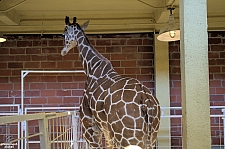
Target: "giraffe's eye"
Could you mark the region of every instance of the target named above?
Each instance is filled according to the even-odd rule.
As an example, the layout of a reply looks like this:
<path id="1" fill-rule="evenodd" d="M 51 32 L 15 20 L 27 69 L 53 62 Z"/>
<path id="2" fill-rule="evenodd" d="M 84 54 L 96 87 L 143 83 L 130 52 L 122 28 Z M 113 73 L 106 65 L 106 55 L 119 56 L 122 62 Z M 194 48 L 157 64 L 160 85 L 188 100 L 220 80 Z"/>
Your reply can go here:
<path id="1" fill-rule="evenodd" d="M 66 24 L 64 31 L 64 32 L 68 32 L 69 28 L 68 24 L 67 26 Z"/>

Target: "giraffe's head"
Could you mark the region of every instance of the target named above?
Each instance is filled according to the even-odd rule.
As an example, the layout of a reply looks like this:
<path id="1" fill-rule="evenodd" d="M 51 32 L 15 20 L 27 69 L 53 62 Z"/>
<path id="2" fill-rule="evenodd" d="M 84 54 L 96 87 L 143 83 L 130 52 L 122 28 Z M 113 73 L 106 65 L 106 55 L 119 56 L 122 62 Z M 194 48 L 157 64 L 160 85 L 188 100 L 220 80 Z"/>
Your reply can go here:
<path id="1" fill-rule="evenodd" d="M 65 40 L 64 42 L 65 42 L 64 46 L 61 52 L 61 55 L 64 56 L 68 53 L 70 49 L 74 48 L 77 44 L 77 35 L 79 32 L 80 31 L 85 30 L 87 28 L 89 21 L 85 22 L 81 27 L 77 22 L 76 24 L 76 17 L 73 18 L 73 23 L 70 23 L 69 21 L 69 17 L 66 16 L 65 21 L 65 25 L 66 23 L 65 28 L 63 34 L 63 36 Z"/>

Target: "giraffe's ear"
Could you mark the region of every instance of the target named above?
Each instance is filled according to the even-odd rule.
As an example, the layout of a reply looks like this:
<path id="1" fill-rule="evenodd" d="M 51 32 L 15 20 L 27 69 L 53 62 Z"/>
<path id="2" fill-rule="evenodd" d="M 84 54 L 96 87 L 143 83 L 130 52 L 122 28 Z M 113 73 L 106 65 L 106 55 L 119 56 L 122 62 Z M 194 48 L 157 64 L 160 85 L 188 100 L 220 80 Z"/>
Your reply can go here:
<path id="1" fill-rule="evenodd" d="M 65 24 L 68 25 L 70 24 L 69 19 L 69 17 L 67 15 L 65 19 Z"/>
<path id="2" fill-rule="evenodd" d="M 76 23 L 76 17 L 73 18 L 73 23 L 71 24 L 75 25 Z"/>
<path id="3" fill-rule="evenodd" d="M 84 31 L 86 28 L 87 28 L 90 21 L 91 20 L 89 20 L 85 22 L 81 27 Z"/>

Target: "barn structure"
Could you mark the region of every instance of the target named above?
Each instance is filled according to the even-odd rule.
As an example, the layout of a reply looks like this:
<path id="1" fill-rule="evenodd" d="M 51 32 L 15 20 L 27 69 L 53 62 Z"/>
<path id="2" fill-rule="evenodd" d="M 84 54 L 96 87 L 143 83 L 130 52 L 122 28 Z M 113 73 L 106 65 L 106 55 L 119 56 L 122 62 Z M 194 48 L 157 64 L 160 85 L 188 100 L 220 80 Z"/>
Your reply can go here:
<path id="1" fill-rule="evenodd" d="M 67 142 L 67 148 L 87 148 L 82 136 L 79 121 L 79 114 L 76 113 L 83 95 L 84 85 L 86 78 L 83 72 L 76 47 L 63 58 L 60 53 L 64 44 L 64 40 L 61 35 L 64 29 L 64 16 L 77 17 L 77 21 L 81 24 L 90 19 L 89 27 L 85 31 L 92 45 L 103 55 L 111 61 L 116 71 L 123 76 L 136 78 L 149 88 L 159 99 L 162 110 L 161 123 L 157 141 L 157 149 L 201 149 L 220 149 L 225 148 L 224 141 L 225 123 L 224 119 L 225 99 L 225 0 L 132 0 L 128 1 L 122 0 L 99 0 L 95 1 L 87 0 L 69 0 L 65 1 L 57 0 L 52 1 L 40 0 L 0 0 L 0 29 L 1 37 L 7 40 L 0 43 L 0 148 L 15 148 L 22 149 L 28 146 L 32 149 L 60 146 L 65 148 Z M 178 27 L 175 37 L 180 36 L 180 40 L 172 41 L 161 41 L 157 39 L 162 28 L 167 25 L 171 13 Z M 42 131 L 43 126 L 48 124 L 51 140 L 49 145 L 41 146 L 40 141 L 46 141 Z M 60 132 L 66 132 L 64 138 L 58 134 L 56 137 L 61 139 L 59 144 L 55 143 L 54 136 Z M 16 139 L 31 135 L 30 138 L 18 140 Z M 26 118 L 25 114 L 35 114 Z M 76 129 L 66 129 L 76 125 Z M 67 141 L 75 139 L 76 143 Z M 47 117 L 50 119 L 45 123 Z M 9 142 L 15 140 L 14 144 Z M 39 112 L 48 112 L 44 114 Z"/>

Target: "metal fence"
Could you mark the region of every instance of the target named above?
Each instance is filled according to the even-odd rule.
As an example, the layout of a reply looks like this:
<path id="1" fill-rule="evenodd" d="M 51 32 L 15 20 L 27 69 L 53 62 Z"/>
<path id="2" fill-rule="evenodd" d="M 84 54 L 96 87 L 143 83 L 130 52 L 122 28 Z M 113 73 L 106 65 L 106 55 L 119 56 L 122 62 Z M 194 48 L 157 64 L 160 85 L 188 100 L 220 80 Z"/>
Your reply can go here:
<path id="1" fill-rule="evenodd" d="M 20 142 L 19 140 L 14 143 L 13 142 L 13 146 L 9 144 L 10 141 L 16 138 L 19 138 L 21 134 L 21 127 L 20 122 L 15 122 L 17 123 L 12 123 L 4 124 L 0 125 L 0 149 L 11 148 L 13 148 L 15 146 L 20 146 Z M 1 117 L 10 116 L 20 115 L 21 110 L 20 109 L 20 105 L 18 104 L 4 104 L 0 105 L 0 115 Z"/>
<path id="2" fill-rule="evenodd" d="M 12 137 L 1 144 L 1 148 L 6 148 L 39 149 L 76 149 L 84 147 L 83 142 L 78 141 L 79 136 L 80 136 L 78 128 L 80 128 L 78 117 L 75 111 L 69 111 L 67 112 L 62 112 L 58 113 L 54 112 L 48 113 L 39 113 L 22 115 L 14 116 L 8 116 L 0 117 L 0 125 L 11 125 L 15 123 L 22 122 L 24 121 L 26 124 L 26 132 L 24 137 Z M 37 121 L 38 127 L 34 125 Z M 22 143 L 17 143 L 19 141 Z M 32 130 L 36 130 L 35 132 Z M 31 141 L 36 141 L 34 142 Z"/>
<path id="3" fill-rule="evenodd" d="M 25 108 L 25 115 L 19 115 L 20 113 L 19 105 L 0 105 L 0 133 L 0 149 L 12 148 L 17 149 L 56 149 L 60 148 L 67 149 L 89 149 L 83 137 L 79 116 L 78 107 L 35 107 Z M 157 144 L 157 149 L 182 149 L 182 111 L 181 107 L 162 107 L 162 114 L 161 121 L 169 123 L 166 125 L 161 125 L 160 129 L 159 134 L 163 131 L 166 131 L 165 135 L 159 135 L 158 139 Z M 212 149 L 225 149 L 224 143 L 225 115 L 225 106 L 210 106 L 211 134 L 211 139 Z M 11 111 L 7 110 L 11 109 Z M 23 122 L 21 126 L 21 122 Z"/>
<path id="4" fill-rule="evenodd" d="M 77 107 L 28 107 L 24 109 L 25 114 L 31 114 L 43 112 L 56 112 L 58 113 L 72 111 L 75 113 L 69 117 L 64 117 L 56 119 L 52 119 L 49 123 L 48 125 L 50 130 L 51 130 L 51 133 L 49 133 L 50 140 L 52 140 L 52 144 L 53 143 L 51 148 L 53 149 L 57 148 L 61 148 L 60 142 L 61 144 L 62 142 L 63 141 L 59 141 L 63 138 L 59 135 L 62 131 L 66 131 L 60 126 L 66 126 L 63 128 L 66 128 L 71 125 L 72 127 L 73 125 L 73 129 L 70 129 L 70 131 L 67 135 L 69 136 L 63 136 L 69 138 L 67 137 L 73 136 L 73 140 L 74 142 L 72 143 L 75 149 L 86 149 L 88 148 L 86 142 L 83 137 L 82 133 L 81 124 L 79 117 L 79 108 Z M 28 130 L 25 130 L 25 134 L 30 133 L 37 133 L 37 129 L 38 125 L 37 121 L 34 121 L 30 123 L 30 126 L 28 123 Z M 40 143 L 40 141 L 36 139 L 31 139 L 26 143 L 30 145 L 28 146 L 33 146 L 38 147 Z M 54 138 L 56 139 L 51 139 Z"/>
<path id="5" fill-rule="evenodd" d="M 168 130 L 169 134 L 165 136 L 159 136 L 158 139 L 158 144 L 157 148 L 160 149 L 182 149 L 182 107 L 162 107 L 162 112 L 161 121 L 163 121 L 168 120 L 166 121 L 171 123 L 165 127 L 161 127 L 161 129 L 159 132 L 164 130 Z M 225 144 L 224 146 L 225 139 L 224 135 L 225 129 L 225 106 L 211 106 L 210 108 L 210 112 L 211 132 L 211 145 L 212 149 L 225 149 Z M 160 141 L 164 143 L 160 144 Z"/>

